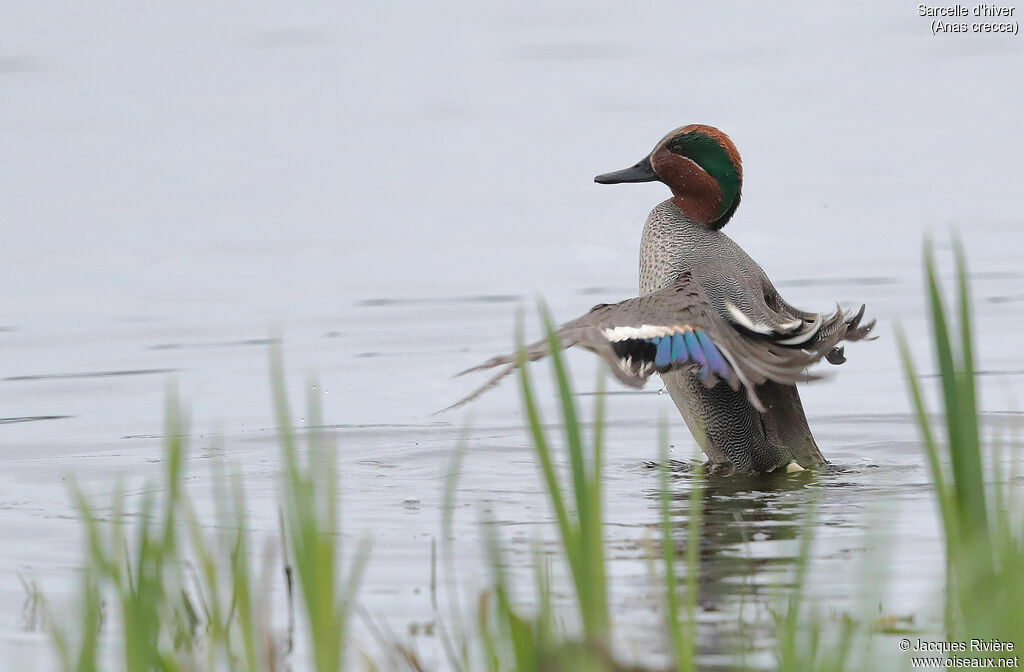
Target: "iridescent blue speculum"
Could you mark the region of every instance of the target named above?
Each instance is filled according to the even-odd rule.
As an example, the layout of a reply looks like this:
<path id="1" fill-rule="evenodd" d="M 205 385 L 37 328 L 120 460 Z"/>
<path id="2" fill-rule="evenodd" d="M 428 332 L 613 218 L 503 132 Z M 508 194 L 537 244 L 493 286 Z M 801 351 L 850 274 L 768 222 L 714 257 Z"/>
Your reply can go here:
<path id="1" fill-rule="evenodd" d="M 654 366 L 660 370 L 667 370 L 673 364 L 684 364 L 691 361 L 700 366 L 700 375 L 707 380 L 712 373 L 727 379 L 731 372 L 730 366 L 717 347 L 702 329 L 683 328 L 668 335 L 638 340 L 654 347 Z"/>

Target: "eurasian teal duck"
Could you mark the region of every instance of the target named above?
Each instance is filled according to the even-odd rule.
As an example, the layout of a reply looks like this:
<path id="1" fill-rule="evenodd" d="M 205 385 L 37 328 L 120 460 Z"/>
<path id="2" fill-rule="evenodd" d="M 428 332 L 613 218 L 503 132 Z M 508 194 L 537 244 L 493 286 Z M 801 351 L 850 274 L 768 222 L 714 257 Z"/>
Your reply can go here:
<path id="1" fill-rule="evenodd" d="M 707 125 L 686 125 L 667 134 L 647 156 L 630 168 L 597 176 L 594 181 L 603 184 L 662 181 L 674 195 L 651 210 L 644 227 L 640 253 L 640 296 L 613 304 L 600 304 L 584 315 L 559 327 L 557 334 L 561 348 L 580 346 L 607 360 L 614 375 L 626 385 L 640 387 L 657 372 L 689 428 L 716 472 L 750 474 L 809 468 L 826 463 L 811 433 L 795 383 L 817 377 L 806 370 L 824 358 L 835 365 L 845 362 L 842 342 L 865 339 L 875 322 L 862 323 L 865 307 L 845 313 L 839 306 L 830 314 L 802 311 L 785 302 L 761 268 L 721 230 L 737 210 L 741 198 L 742 168 L 738 149 L 722 131 Z M 469 371 L 502 366 L 495 376 L 456 406 L 474 398 L 517 368 L 517 355 L 498 356 Z M 546 340 L 526 346 L 526 359 L 535 361 L 548 353 Z"/>

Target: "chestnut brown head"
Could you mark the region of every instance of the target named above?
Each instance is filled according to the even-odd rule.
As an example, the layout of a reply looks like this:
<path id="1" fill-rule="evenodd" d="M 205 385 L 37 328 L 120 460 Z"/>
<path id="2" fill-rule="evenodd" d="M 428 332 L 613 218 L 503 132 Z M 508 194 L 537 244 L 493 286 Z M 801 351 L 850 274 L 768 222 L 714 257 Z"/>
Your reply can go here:
<path id="1" fill-rule="evenodd" d="M 674 196 L 673 201 L 691 221 L 716 229 L 721 228 L 732 217 L 740 202 L 742 179 L 742 166 L 738 151 L 728 136 L 718 129 L 707 125 L 693 124 L 676 129 L 665 136 L 648 156 L 630 168 L 597 176 L 594 181 L 604 184 L 659 181 L 668 185 Z"/>

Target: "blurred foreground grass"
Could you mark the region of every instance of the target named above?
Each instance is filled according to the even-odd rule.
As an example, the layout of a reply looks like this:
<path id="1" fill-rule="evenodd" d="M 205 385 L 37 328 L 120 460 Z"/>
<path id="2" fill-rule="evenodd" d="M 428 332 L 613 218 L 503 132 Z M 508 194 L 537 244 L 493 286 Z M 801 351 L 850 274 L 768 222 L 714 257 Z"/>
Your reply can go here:
<path id="1" fill-rule="evenodd" d="M 362 544 L 342 561 L 336 453 L 321 431 L 319 398 L 309 395 L 309 431 L 292 429 L 280 352 L 272 355 L 272 378 L 283 469 L 281 497 L 281 551 L 288 617 L 282 628 L 264 580 L 255 579 L 247 531 L 245 495 L 240 478 L 214 473 L 216 520 L 200 521 L 182 485 L 185 429 L 182 413 L 173 393 L 167 403 L 163 481 L 159 488 L 147 489 L 136 512 L 125 512 L 123 493 L 116 493 L 107 518 L 80 491 L 72 489 L 87 540 L 79 597 L 72 612 L 44 613 L 61 668 L 67 672 L 225 670 L 268 671 L 299 668 L 327 672 L 345 668 L 422 671 L 428 668 L 411 647 L 381 634 L 383 653 L 354 655 L 350 624 L 363 567 L 372 560 L 369 545 Z M 569 465 L 565 474 L 543 422 L 526 366 L 520 369 L 520 391 L 536 458 L 558 532 L 559 548 L 553 559 L 536 551 L 530 599 L 510 580 L 499 528 L 484 521 L 479 527 L 486 551 L 490 583 L 467 610 L 461 606 L 451 544 L 456 485 L 465 446 L 455 448 L 444 500 L 440 558 L 452 613 L 438 617 L 437 630 L 447 667 L 460 672 L 638 670 L 611 647 L 614 618 L 609 605 L 602 502 L 603 395 L 598 394 L 591 424 L 581 422 L 563 361 L 553 347 L 552 368 L 559 395 L 560 427 Z M 998 442 L 981 441 L 974 371 L 966 265 L 957 247 L 957 320 L 948 319 L 931 250 L 926 251 L 927 286 L 943 401 L 942 442 L 937 437 L 905 339 L 901 339 L 908 384 L 922 434 L 945 537 L 947 576 L 944 588 L 944 632 L 931 634 L 947 640 L 998 639 L 1024 645 L 1024 549 L 1015 473 L 1008 480 Z M 893 629 L 865 614 L 827 619 L 805 588 L 813 531 L 813 512 L 807 512 L 792 588 L 774 614 L 773 647 L 776 670 L 909 669 L 910 655 L 876 651 L 871 639 Z M 699 468 L 688 473 L 689 515 L 681 559 L 672 536 L 667 440 L 661 439 L 660 526 L 652 573 L 663 613 L 665 656 L 675 670 L 698 670 L 697 605 L 703 476 Z M 550 562 L 563 562 L 572 586 L 553 588 Z M 304 638 L 306 659 L 292 660 L 295 636 Z M 555 606 L 552 595 L 569 591 L 575 596 L 572 604 Z M 746 652 L 737 650 L 731 669 L 747 669 Z M 106 619 L 116 619 L 117 637 L 103 638 Z M 543 313 L 550 340 L 553 325 Z"/>

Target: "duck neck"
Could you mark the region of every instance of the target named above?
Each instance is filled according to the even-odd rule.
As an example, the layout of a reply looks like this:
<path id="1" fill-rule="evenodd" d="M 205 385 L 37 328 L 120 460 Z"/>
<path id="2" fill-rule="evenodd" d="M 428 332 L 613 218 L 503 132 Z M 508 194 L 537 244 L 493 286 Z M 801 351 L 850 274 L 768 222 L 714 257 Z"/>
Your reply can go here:
<path id="1" fill-rule="evenodd" d="M 688 196 L 675 195 L 671 200 L 682 212 L 685 217 L 695 223 L 713 229 L 721 228 L 713 222 L 715 213 L 717 210 L 717 204 L 711 199 L 706 197 L 696 198 Z"/>
<path id="2" fill-rule="evenodd" d="M 690 221 L 715 230 L 721 228 L 733 214 L 739 201 L 739 193 L 738 184 L 732 202 L 723 212 L 723 189 L 719 182 L 692 160 L 667 152 L 654 156 L 654 167 L 661 180 L 670 187 L 673 195 L 672 201 Z"/>

